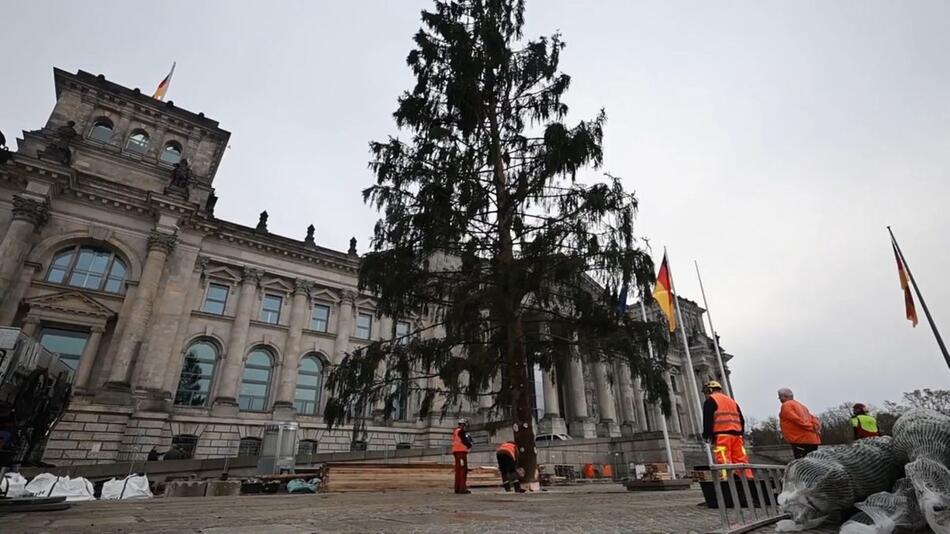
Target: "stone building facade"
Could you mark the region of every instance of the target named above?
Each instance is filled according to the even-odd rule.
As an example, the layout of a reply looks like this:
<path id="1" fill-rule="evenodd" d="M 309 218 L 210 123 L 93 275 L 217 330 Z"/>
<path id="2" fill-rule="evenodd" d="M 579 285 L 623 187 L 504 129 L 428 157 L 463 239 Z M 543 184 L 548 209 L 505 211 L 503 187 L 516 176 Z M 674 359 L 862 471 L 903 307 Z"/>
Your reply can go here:
<path id="1" fill-rule="evenodd" d="M 211 119 L 82 71 L 74 74 L 54 68 L 56 104 L 44 128 L 23 132 L 16 151 L 5 153 L 0 172 L 0 325 L 14 325 L 66 360 L 75 368 L 75 391 L 71 407 L 46 446 L 45 460 L 58 464 L 107 462 L 142 456 L 153 446 L 165 451 L 174 442 L 198 458 L 256 453 L 265 423 L 295 419 L 301 427 L 301 452 L 350 450 L 354 440 L 349 428 L 327 431 L 321 415 L 327 399 L 322 387 L 327 370 L 351 349 L 394 332 L 405 333 L 421 326 L 420 319 L 377 317 L 373 297 L 357 293 L 358 256 L 354 239 L 346 253 L 316 245 L 311 227 L 303 241 L 269 233 L 265 213 L 254 229 L 216 218 L 213 182 L 230 134 Z M 627 435 L 658 428 L 657 409 L 646 404 L 636 382 L 620 369 L 576 360 L 558 376 L 536 372 L 539 430 L 582 437 Z M 417 399 L 408 399 L 405 408 L 388 422 L 377 416 L 362 437 L 368 449 L 435 446 L 447 443 L 452 422 L 413 417 Z M 715 357 L 701 322 L 702 308 L 681 298 L 699 381 L 716 376 Z M 680 348 L 673 348 L 669 380 L 676 397 L 670 430 L 686 434 L 697 419 L 686 400 Z M 477 422 L 482 406 L 462 406 Z"/>

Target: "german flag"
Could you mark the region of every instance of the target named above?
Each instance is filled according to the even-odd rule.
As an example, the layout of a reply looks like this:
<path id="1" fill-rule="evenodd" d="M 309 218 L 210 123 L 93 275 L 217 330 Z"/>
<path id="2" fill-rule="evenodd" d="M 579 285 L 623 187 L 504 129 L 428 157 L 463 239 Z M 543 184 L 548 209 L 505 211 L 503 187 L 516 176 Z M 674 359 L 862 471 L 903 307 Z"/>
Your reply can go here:
<path id="1" fill-rule="evenodd" d="M 896 245 L 892 241 L 892 248 L 893 248 L 897 265 L 901 287 L 904 293 L 905 307 L 906 318 L 911 321 L 913 326 L 916 327 L 918 320 L 915 306 L 913 298 L 909 288 L 907 272 Z"/>
<path id="2" fill-rule="evenodd" d="M 173 62 L 173 65 L 169 73 L 161 82 L 158 86 L 154 94 L 153 93 L 153 98 L 159 100 L 163 100 L 170 84 L 171 79 L 175 69 L 175 62 Z"/>
<path id="3" fill-rule="evenodd" d="M 676 328 L 676 318 L 674 306 L 675 306 L 669 267 L 665 252 L 657 278 L 653 295 L 663 313 L 667 319 L 669 331 L 674 332 Z"/>

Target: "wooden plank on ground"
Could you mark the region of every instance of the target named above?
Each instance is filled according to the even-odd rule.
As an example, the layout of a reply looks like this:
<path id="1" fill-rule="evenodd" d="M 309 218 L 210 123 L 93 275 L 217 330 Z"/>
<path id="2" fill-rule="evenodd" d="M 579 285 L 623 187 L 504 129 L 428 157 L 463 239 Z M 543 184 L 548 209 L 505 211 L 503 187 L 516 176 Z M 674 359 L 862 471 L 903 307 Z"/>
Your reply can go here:
<path id="1" fill-rule="evenodd" d="M 386 491 L 451 488 L 454 482 L 454 466 L 450 464 L 423 463 L 417 464 L 332 463 L 324 465 L 320 492 L 341 492 Z M 470 487 L 491 487 L 500 485 L 499 470 L 489 467 L 476 467 L 470 469 L 468 475 L 468 483 Z"/>

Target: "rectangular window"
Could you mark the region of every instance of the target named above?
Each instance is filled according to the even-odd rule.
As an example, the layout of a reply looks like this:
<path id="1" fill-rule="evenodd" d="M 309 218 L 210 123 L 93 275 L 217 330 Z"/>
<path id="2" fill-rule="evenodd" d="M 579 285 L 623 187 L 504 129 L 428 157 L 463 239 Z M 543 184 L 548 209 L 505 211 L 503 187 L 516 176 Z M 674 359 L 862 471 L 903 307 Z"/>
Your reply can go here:
<path id="1" fill-rule="evenodd" d="M 52 353 L 56 354 L 69 367 L 74 370 L 78 368 L 79 361 L 89 336 L 86 332 L 67 330 L 47 327 L 42 329 L 40 336 L 40 342 L 43 347 Z"/>
<path id="2" fill-rule="evenodd" d="M 407 321 L 399 321 L 396 323 L 395 336 L 399 344 L 404 344 L 408 343 L 409 339 L 409 335 L 411 328 L 411 324 Z"/>
<path id="3" fill-rule="evenodd" d="M 316 331 L 323 332 L 327 332 L 330 311 L 330 307 L 323 305 L 315 305 L 312 312 L 311 329 Z"/>
<path id="4" fill-rule="evenodd" d="M 224 285 L 216 284 L 209 284 L 205 300 L 202 311 L 223 316 L 225 309 L 229 291 L 229 287 Z"/>
<path id="5" fill-rule="evenodd" d="M 282 300 L 281 296 L 271 295 L 265 295 L 263 299 L 260 320 L 270 324 L 278 324 L 280 315 Z"/>
<path id="6" fill-rule="evenodd" d="M 362 339 L 370 339 L 372 326 L 372 314 L 359 313 L 357 317 L 356 333 L 356 337 Z"/>

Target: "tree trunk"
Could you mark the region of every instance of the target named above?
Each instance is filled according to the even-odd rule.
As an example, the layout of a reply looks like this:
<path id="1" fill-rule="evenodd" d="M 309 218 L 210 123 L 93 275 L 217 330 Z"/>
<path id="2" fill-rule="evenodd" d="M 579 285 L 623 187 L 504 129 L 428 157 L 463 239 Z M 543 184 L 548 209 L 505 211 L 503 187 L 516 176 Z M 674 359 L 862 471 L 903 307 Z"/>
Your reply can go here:
<path id="1" fill-rule="evenodd" d="M 498 225 L 499 249 L 496 261 L 498 291 L 496 303 L 506 336 L 503 360 L 508 363 L 511 392 L 514 439 L 518 450 L 518 464 L 524 471 L 524 482 L 529 483 L 535 481 L 537 460 L 531 403 L 528 387 L 528 378 L 525 339 L 521 313 L 521 303 L 523 292 L 516 275 L 511 229 L 512 217 L 497 119 L 492 112 L 489 117 L 491 140 L 491 154 L 498 206 Z M 496 108 L 492 105 L 493 112 Z"/>
<path id="2" fill-rule="evenodd" d="M 509 324 L 508 330 L 509 368 L 509 375 L 511 387 L 513 429 L 514 433 L 514 439 L 518 449 L 518 464 L 524 471 L 524 479 L 525 483 L 535 481 L 537 460 L 530 387 L 522 319 L 519 313 Z"/>

